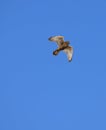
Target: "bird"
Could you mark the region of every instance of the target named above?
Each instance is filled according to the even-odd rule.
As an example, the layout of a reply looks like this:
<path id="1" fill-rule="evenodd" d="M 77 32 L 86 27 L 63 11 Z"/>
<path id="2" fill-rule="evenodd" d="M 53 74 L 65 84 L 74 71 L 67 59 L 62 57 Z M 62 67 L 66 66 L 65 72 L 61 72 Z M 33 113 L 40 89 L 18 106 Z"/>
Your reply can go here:
<path id="1" fill-rule="evenodd" d="M 62 51 L 66 53 L 67 57 L 69 62 L 72 61 L 73 51 L 73 47 L 68 45 L 71 43 L 68 41 L 64 41 L 64 36 L 58 35 L 60 36 L 52 36 L 48 38 L 49 41 L 56 42 L 58 46 L 58 47 L 54 52 L 53 50 L 53 55 L 55 55 L 55 56 L 59 54 L 60 51 Z"/>

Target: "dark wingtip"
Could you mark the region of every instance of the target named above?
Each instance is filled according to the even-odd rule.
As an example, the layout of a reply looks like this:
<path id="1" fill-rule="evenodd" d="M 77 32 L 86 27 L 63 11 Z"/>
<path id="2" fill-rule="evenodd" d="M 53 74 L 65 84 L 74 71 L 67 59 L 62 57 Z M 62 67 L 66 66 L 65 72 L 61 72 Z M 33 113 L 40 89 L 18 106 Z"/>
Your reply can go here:
<path id="1" fill-rule="evenodd" d="M 70 62 L 72 62 L 72 58 L 71 60 L 67 60 Z"/>
<path id="2" fill-rule="evenodd" d="M 48 40 L 50 41 L 52 37 L 49 37 Z"/>

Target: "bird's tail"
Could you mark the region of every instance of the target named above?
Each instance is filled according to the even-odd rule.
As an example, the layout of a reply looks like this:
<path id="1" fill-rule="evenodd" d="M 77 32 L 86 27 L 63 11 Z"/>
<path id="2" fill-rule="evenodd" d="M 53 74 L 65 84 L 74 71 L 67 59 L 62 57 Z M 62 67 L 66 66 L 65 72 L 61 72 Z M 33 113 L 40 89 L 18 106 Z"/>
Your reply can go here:
<path id="1" fill-rule="evenodd" d="M 53 51 L 53 55 L 58 55 L 58 54 L 60 51 L 60 49 L 56 49 L 58 50 Z"/>

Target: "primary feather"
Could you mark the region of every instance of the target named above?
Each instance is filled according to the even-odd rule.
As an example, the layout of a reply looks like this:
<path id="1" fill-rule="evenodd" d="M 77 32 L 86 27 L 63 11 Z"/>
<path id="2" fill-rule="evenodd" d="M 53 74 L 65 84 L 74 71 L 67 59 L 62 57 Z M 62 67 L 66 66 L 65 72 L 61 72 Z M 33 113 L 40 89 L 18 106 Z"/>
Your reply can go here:
<path id="1" fill-rule="evenodd" d="M 73 48 L 68 46 L 68 47 L 63 50 L 67 55 L 68 61 L 71 61 L 72 59 L 73 52 Z"/>
<path id="2" fill-rule="evenodd" d="M 53 36 L 48 39 L 51 41 L 52 41 L 56 42 L 58 46 L 62 46 L 61 45 L 64 41 L 64 37 L 62 36 Z"/>

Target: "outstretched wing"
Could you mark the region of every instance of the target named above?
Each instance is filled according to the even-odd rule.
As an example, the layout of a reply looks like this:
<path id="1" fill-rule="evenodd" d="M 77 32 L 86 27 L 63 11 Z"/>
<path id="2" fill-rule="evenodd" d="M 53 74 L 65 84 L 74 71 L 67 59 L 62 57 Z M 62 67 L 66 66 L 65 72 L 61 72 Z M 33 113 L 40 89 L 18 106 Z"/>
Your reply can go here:
<path id="1" fill-rule="evenodd" d="M 64 37 L 62 36 L 53 36 L 48 39 L 48 40 L 56 42 L 59 47 L 61 46 L 64 41 Z"/>
<path id="2" fill-rule="evenodd" d="M 69 46 L 63 50 L 67 55 L 69 61 L 73 60 L 72 59 L 73 53 L 73 48 L 70 46 Z"/>

